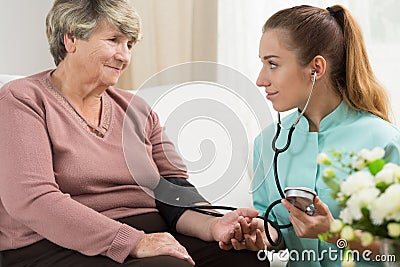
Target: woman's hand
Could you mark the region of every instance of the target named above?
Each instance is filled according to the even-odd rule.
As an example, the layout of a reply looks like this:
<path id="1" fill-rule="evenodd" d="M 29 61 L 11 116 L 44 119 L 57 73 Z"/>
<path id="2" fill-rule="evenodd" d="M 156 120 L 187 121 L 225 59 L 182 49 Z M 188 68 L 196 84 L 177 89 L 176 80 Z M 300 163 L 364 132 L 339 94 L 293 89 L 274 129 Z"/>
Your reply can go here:
<path id="1" fill-rule="evenodd" d="M 153 257 L 154 256 L 167 255 L 179 258 L 184 260 L 188 262 L 193 265 L 195 265 L 194 261 L 189 255 L 185 248 L 169 233 L 153 233 L 149 234 L 145 234 L 143 238 L 139 242 L 136 246 L 131 252 L 130 255 L 137 258 Z"/>
<path id="2" fill-rule="evenodd" d="M 312 216 L 307 215 L 306 213 L 297 208 L 285 199 L 282 200 L 282 203 L 285 207 L 290 213 L 289 219 L 292 224 L 297 236 L 301 238 L 317 238 L 319 234 L 327 232 L 330 228 L 330 224 L 334 219 L 327 205 L 321 201 L 319 197 L 314 197 L 314 206 L 316 209 L 316 213 Z"/>
<path id="3" fill-rule="evenodd" d="M 235 238 L 232 239 L 230 244 L 223 244 L 223 249 L 230 249 L 232 246 L 236 250 L 241 250 L 245 249 L 255 251 L 264 250 L 264 249 L 272 247 L 267 238 L 264 225 L 264 220 L 257 218 L 250 220 L 246 217 L 247 224 L 242 224 L 241 222 L 241 227 L 240 232 L 236 233 L 235 234 Z M 271 235 L 272 240 L 276 241 L 278 237 L 277 231 L 268 223 L 269 232 Z M 236 238 L 240 233 L 244 236 L 241 238 Z"/>

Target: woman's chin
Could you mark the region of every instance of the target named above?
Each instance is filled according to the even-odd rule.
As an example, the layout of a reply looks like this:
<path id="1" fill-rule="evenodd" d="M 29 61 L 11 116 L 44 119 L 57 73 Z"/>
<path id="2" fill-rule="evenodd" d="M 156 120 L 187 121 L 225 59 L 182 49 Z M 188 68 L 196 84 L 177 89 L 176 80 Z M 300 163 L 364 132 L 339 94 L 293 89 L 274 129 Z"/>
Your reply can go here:
<path id="1" fill-rule="evenodd" d="M 285 112 L 290 110 L 294 108 L 290 107 L 287 107 L 277 104 L 272 103 L 272 105 L 275 111 L 280 112 Z"/>

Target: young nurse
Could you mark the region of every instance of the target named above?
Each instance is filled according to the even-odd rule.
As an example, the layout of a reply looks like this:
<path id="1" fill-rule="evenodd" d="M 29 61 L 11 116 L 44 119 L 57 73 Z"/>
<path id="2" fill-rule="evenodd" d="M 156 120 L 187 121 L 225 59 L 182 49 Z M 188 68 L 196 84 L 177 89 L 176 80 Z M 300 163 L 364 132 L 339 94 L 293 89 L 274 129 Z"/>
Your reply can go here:
<path id="1" fill-rule="evenodd" d="M 276 147 L 281 148 L 287 143 L 289 130 L 298 118 L 288 150 L 279 155 L 277 167 L 281 187 L 294 186 L 308 187 L 316 192 L 318 196 L 313 200 L 317 212 L 311 217 L 285 200 L 273 208 L 269 215 L 271 221 L 280 225 L 291 223 L 292 227 L 282 230 L 284 240 L 278 245 L 295 251 L 300 255 L 305 251 L 314 251 L 317 257 L 315 261 L 300 258 L 289 261 L 289 266 L 340 266 L 339 253 L 336 259 L 322 251 L 339 250 L 333 238 L 327 242 L 319 241 L 318 235 L 329 230 L 330 224 L 339 215 L 340 209 L 335 201 L 329 197 L 330 190 L 322 180 L 323 167 L 319 166 L 316 161 L 318 154 L 333 148 L 358 151 L 364 148 L 371 149 L 377 146 L 385 148 L 387 160 L 399 163 L 400 138 L 400 130 L 390 123 L 388 115 L 389 103 L 385 91 L 375 78 L 370 65 L 360 28 L 347 9 L 339 5 L 325 9 L 308 6 L 298 6 L 276 12 L 264 25 L 259 50 L 259 56 L 263 65 L 257 80 L 257 86 L 265 88 L 266 97 L 272 104 L 274 109 L 279 112 L 297 109 L 297 111 L 282 119 L 280 134 L 276 141 Z M 255 139 L 254 162 L 253 198 L 255 206 L 262 214 L 272 202 L 281 199 L 275 180 L 273 164 L 274 153 L 271 144 L 276 132 L 277 125 L 270 125 Z M 364 248 L 354 242 L 351 249 L 368 250 L 378 254 L 378 243 Z M 273 228 L 271 235 L 276 241 L 277 233 Z"/>

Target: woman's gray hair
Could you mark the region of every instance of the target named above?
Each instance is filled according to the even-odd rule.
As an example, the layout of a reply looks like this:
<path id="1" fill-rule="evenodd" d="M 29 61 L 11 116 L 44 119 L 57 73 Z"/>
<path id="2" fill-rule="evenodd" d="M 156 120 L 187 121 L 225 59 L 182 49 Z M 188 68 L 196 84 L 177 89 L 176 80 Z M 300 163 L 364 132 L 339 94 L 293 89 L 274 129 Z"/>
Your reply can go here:
<path id="1" fill-rule="evenodd" d="M 69 34 L 79 39 L 86 40 L 90 37 L 95 28 L 104 20 L 114 25 L 124 34 L 133 40 L 134 43 L 140 40 L 140 18 L 133 7 L 129 5 L 128 0 L 55 0 L 53 5 L 46 18 L 46 30 L 50 51 L 57 66 L 66 57 L 66 51 L 64 43 L 64 35 Z"/>

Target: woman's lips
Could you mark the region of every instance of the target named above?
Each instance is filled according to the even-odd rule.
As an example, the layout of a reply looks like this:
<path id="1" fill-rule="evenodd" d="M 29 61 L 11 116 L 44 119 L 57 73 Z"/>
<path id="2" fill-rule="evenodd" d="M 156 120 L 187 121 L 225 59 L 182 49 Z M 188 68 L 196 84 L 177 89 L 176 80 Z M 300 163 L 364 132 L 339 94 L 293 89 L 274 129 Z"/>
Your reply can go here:
<path id="1" fill-rule="evenodd" d="M 277 92 L 266 92 L 267 96 L 265 97 L 269 100 L 270 100 L 279 93 Z"/>
<path id="2" fill-rule="evenodd" d="M 117 67 L 110 66 L 106 66 L 110 68 L 119 74 L 121 73 L 121 68 Z"/>

